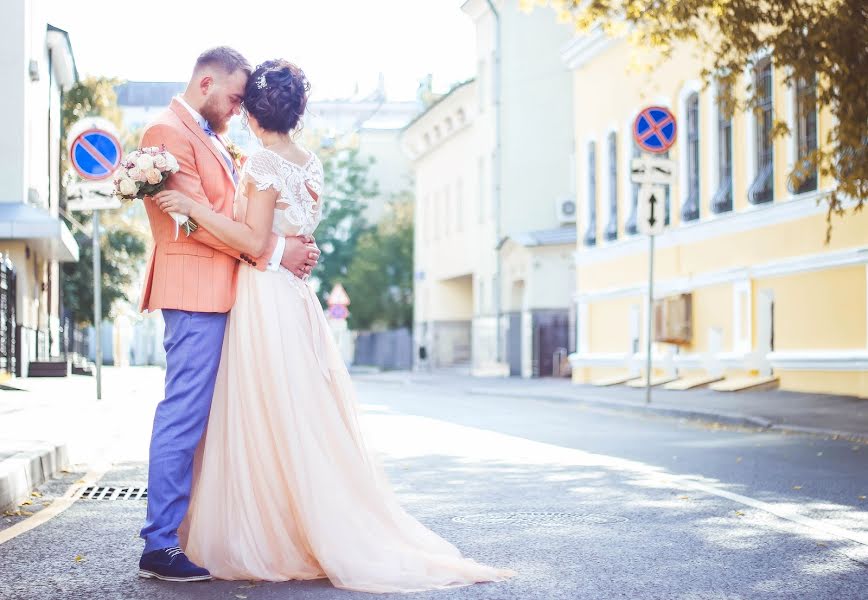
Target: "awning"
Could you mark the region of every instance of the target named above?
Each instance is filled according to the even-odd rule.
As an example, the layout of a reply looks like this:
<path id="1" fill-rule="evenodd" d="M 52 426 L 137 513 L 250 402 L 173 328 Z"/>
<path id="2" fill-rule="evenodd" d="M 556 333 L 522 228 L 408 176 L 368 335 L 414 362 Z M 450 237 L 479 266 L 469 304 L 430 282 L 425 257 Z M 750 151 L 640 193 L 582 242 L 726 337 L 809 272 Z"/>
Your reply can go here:
<path id="1" fill-rule="evenodd" d="M 63 221 L 58 217 L 53 217 L 44 209 L 28 204 L 13 202 L 6 203 L 0 202 L 0 240 L 14 240 L 31 241 L 38 251 L 51 259 L 61 262 L 77 262 L 79 258 L 79 249 L 74 237 Z"/>

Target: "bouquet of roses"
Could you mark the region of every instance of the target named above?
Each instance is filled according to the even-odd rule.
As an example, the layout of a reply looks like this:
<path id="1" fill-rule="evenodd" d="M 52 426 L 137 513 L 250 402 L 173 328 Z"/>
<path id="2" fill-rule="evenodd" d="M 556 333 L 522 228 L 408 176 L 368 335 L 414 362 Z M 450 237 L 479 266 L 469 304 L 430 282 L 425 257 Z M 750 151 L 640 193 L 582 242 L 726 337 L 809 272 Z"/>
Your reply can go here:
<path id="1" fill-rule="evenodd" d="M 179 165 L 176 158 L 163 147 L 145 147 L 131 152 L 123 158 L 114 179 L 115 195 L 123 200 L 143 199 L 148 196 L 153 196 L 164 189 L 168 178 L 179 170 Z M 176 213 L 169 213 L 176 224 L 176 240 L 179 226 L 183 226 L 188 236 L 197 227 L 187 216 Z"/>

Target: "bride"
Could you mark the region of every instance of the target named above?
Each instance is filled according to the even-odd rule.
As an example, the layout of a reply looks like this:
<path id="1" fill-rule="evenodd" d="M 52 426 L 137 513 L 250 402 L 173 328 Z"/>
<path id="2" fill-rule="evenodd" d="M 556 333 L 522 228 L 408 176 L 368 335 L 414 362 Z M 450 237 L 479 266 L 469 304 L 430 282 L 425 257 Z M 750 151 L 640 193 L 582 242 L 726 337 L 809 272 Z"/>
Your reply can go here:
<path id="1" fill-rule="evenodd" d="M 190 558 L 222 579 L 279 581 L 328 577 L 336 587 L 369 592 L 410 592 L 507 579 L 513 572 L 486 566 L 465 557 L 454 547 L 402 510 L 376 459 L 363 441 L 352 383 L 333 340 L 318 299 L 306 282 L 283 269 L 277 272 L 258 271 L 242 263 L 239 270 L 236 302 L 229 316 L 207 431 L 197 454 L 191 503 L 180 536 Z M 254 256 L 260 256 L 272 231 L 281 236 L 312 235 L 322 217 L 323 168 L 318 158 L 295 143 L 292 135 L 305 111 L 309 86 L 302 70 L 286 61 L 274 60 L 256 67 L 245 88 L 244 110 L 250 128 L 264 147 L 247 158 L 236 196 L 234 221 L 176 192 L 159 194 L 155 198 L 162 211 L 186 214 L 226 244 Z"/>

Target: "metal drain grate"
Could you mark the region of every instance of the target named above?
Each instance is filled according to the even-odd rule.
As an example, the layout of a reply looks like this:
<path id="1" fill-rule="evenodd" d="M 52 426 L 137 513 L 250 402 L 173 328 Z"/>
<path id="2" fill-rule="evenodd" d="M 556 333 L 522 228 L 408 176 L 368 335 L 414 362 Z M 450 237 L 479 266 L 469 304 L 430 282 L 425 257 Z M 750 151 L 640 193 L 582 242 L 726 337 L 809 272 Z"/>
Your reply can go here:
<path id="1" fill-rule="evenodd" d="M 82 495 L 80 499 L 89 500 L 142 500 L 147 499 L 147 487 L 120 487 L 98 486 L 89 486 Z"/>
<path id="2" fill-rule="evenodd" d="M 627 522 L 627 518 L 613 515 L 594 513 L 585 514 L 553 512 L 508 512 L 504 513 L 487 513 L 461 516 L 453 518 L 454 522 L 465 524 L 480 525 L 509 525 L 555 527 L 582 524 L 596 524 L 600 525 Z"/>

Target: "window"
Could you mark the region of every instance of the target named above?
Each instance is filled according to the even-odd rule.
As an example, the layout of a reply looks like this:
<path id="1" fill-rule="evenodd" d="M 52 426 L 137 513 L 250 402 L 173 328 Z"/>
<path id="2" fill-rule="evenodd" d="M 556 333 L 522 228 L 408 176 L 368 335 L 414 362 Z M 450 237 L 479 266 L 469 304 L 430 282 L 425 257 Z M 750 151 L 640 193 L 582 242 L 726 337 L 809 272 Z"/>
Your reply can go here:
<path id="1" fill-rule="evenodd" d="M 611 241 L 616 240 L 618 236 L 618 213 L 617 204 L 618 200 L 617 179 L 618 172 L 617 165 L 617 136 L 615 132 L 611 132 L 608 136 L 607 142 L 608 146 L 609 192 L 609 220 L 606 228 L 605 235 L 606 240 Z"/>
<path id="2" fill-rule="evenodd" d="M 447 238 L 452 234 L 451 195 L 449 186 L 444 188 L 442 201 L 443 219 L 443 237 Z"/>
<path id="3" fill-rule="evenodd" d="M 717 179 L 718 186 L 712 198 L 711 209 L 713 213 L 717 214 L 731 211 L 733 207 L 732 190 L 732 119 L 727 114 L 718 97 L 717 104 L 717 162 L 718 166 Z M 722 89 L 718 94 L 724 94 L 726 90 Z"/>
<path id="4" fill-rule="evenodd" d="M 789 183 L 791 193 L 802 193 L 817 190 L 817 174 L 816 167 L 812 165 L 810 159 L 811 155 L 817 148 L 817 115 L 816 82 L 814 77 L 809 80 L 799 78 L 796 87 L 795 112 L 795 137 L 797 162 Z"/>
<path id="5" fill-rule="evenodd" d="M 595 142 L 589 142 L 587 148 L 587 194 L 586 199 L 588 220 L 588 224 L 584 238 L 584 242 L 586 246 L 592 246 L 596 245 L 596 204 L 597 200 L 596 181 L 596 147 Z"/>
<path id="6" fill-rule="evenodd" d="M 479 223 L 483 223 L 485 219 L 485 201 L 486 191 L 485 170 L 484 157 L 479 157 L 477 164 L 478 190 L 478 217 Z"/>
<path id="7" fill-rule="evenodd" d="M 687 188 L 681 214 L 682 220 L 686 222 L 698 219 L 700 215 L 700 209 L 699 152 L 699 93 L 693 93 L 688 97 L 686 105 L 686 152 Z"/>
<path id="8" fill-rule="evenodd" d="M 638 231 L 637 225 L 638 213 L 638 201 L 640 184 L 632 183 L 631 186 L 631 208 L 630 213 L 625 224 L 625 232 L 630 235 L 635 235 Z M 632 146 L 631 158 L 639 158 L 641 155 L 641 150 L 634 140 Z"/>
<path id="9" fill-rule="evenodd" d="M 463 180 L 459 178 L 456 183 L 455 198 L 455 214 L 456 216 L 455 229 L 457 233 L 461 233 L 463 230 L 463 222 L 465 210 L 464 211 L 463 194 Z"/>
<path id="10" fill-rule="evenodd" d="M 753 204 L 759 204 L 772 201 L 774 196 L 772 122 L 773 118 L 772 97 L 772 67 L 770 59 L 765 59 L 757 65 L 754 74 L 754 88 L 756 95 L 757 105 L 755 111 L 755 158 L 755 178 L 748 189 L 748 200 Z"/>

